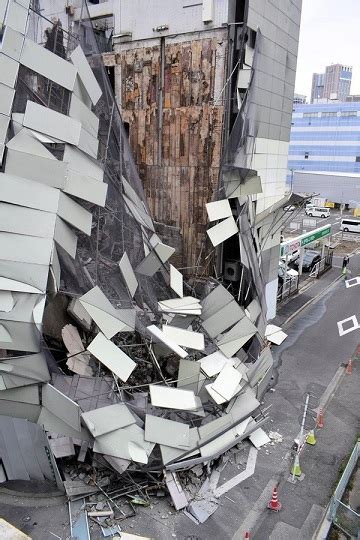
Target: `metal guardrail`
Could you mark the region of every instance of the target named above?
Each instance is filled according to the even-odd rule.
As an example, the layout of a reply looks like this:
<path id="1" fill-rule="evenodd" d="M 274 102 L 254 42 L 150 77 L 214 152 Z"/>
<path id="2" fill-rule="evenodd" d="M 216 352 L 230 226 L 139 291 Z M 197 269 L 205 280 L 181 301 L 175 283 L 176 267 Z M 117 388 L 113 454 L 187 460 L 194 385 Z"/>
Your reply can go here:
<path id="1" fill-rule="evenodd" d="M 341 501 L 350 479 L 357 465 L 360 454 L 360 442 L 357 442 L 354 448 L 343 473 L 338 483 L 330 503 L 329 514 L 329 520 L 333 522 L 333 524 L 352 537 L 357 537 L 360 530 L 360 514 L 356 513 L 350 506 Z"/>

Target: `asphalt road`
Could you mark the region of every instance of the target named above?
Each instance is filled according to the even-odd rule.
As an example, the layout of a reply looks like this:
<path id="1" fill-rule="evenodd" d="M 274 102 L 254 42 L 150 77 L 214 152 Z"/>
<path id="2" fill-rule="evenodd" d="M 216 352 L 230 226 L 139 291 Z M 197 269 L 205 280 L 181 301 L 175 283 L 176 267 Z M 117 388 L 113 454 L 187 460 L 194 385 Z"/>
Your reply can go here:
<path id="1" fill-rule="evenodd" d="M 322 226 L 331 224 L 332 228 L 332 234 L 339 232 L 341 220 L 343 218 L 353 217 L 351 213 L 344 211 L 342 215 L 339 210 L 330 209 L 330 216 L 327 218 L 320 218 L 310 217 L 305 214 L 305 210 L 295 210 L 291 212 L 286 223 L 286 227 L 284 229 L 284 235 L 285 239 L 289 237 L 297 236 L 314 229 Z"/>

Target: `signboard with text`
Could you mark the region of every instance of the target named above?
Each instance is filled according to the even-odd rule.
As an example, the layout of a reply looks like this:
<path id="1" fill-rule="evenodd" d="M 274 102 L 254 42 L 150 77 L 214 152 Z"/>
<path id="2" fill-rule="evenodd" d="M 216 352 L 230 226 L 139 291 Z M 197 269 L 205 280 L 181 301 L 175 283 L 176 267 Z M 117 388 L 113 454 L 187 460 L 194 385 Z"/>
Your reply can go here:
<path id="1" fill-rule="evenodd" d="M 315 241 L 327 236 L 331 235 L 331 225 L 308 233 L 295 239 L 282 244 L 281 243 L 280 256 L 284 256 L 292 254 L 295 251 Z"/>

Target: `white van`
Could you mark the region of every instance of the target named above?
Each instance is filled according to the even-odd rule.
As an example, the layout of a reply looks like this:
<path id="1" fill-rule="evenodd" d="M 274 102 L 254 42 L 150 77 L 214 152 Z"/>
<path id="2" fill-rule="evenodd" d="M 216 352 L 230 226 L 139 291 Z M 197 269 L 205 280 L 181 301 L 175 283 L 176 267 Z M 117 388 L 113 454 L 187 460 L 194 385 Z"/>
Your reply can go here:
<path id="1" fill-rule="evenodd" d="M 305 209 L 305 212 L 308 216 L 313 217 L 317 217 L 326 218 L 330 216 L 330 208 L 312 206 Z"/>
<path id="2" fill-rule="evenodd" d="M 342 219 L 341 223 L 340 230 L 344 232 L 355 232 L 360 233 L 360 220 L 350 219 Z"/>

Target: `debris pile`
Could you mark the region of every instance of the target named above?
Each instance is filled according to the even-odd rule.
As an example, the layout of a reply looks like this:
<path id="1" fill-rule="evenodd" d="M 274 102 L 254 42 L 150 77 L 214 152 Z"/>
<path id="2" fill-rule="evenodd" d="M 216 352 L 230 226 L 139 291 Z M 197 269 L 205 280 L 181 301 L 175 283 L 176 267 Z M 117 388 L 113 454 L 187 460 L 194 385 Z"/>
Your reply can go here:
<path id="1" fill-rule="evenodd" d="M 108 536 L 118 533 L 121 521 L 135 513 L 137 506 L 150 506 L 152 498 L 170 494 L 175 510 L 185 509 L 200 524 L 217 509 L 218 502 L 208 487 L 212 466 L 219 457 L 248 437 L 257 448 L 265 442 L 261 427 L 267 417 L 259 401 L 269 385 L 273 360 L 265 341 L 266 307 L 258 266 L 256 230 L 250 198 L 232 195 L 241 202 L 241 219 L 235 221 L 229 199 L 206 204 L 210 222 L 218 222 L 207 231 L 213 248 L 236 234 L 241 246 L 243 277 L 235 298 L 227 283 L 211 279 L 189 284 L 169 260 L 175 251 L 158 238 L 123 133 L 122 123 L 99 61 L 95 41 L 93 55 L 86 56 L 78 43 L 85 33 L 67 36 L 60 48 L 69 58 L 41 46 L 10 20 L 0 20 L 5 26 L 0 54 L 10 67 L 0 71 L 0 83 L 11 95 L 5 123 L 0 123 L 0 190 L 2 231 L 0 235 L 0 428 L 18 451 L 2 455 L 1 476 L 10 479 L 45 479 L 54 481 L 69 497 L 74 530 L 84 514 Z M 18 15 L 35 23 L 41 15 L 20 5 Z M 48 461 L 35 468 L 36 455 L 44 456 L 45 448 Z M 39 429 L 46 442 L 39 455 Z M 20 420 L 26 443 L 16 427 Z M 20 47 L 12 47 L 15 32 Z M 87 52 L 91 49 L 91 40 L 87 32 Z"/>

